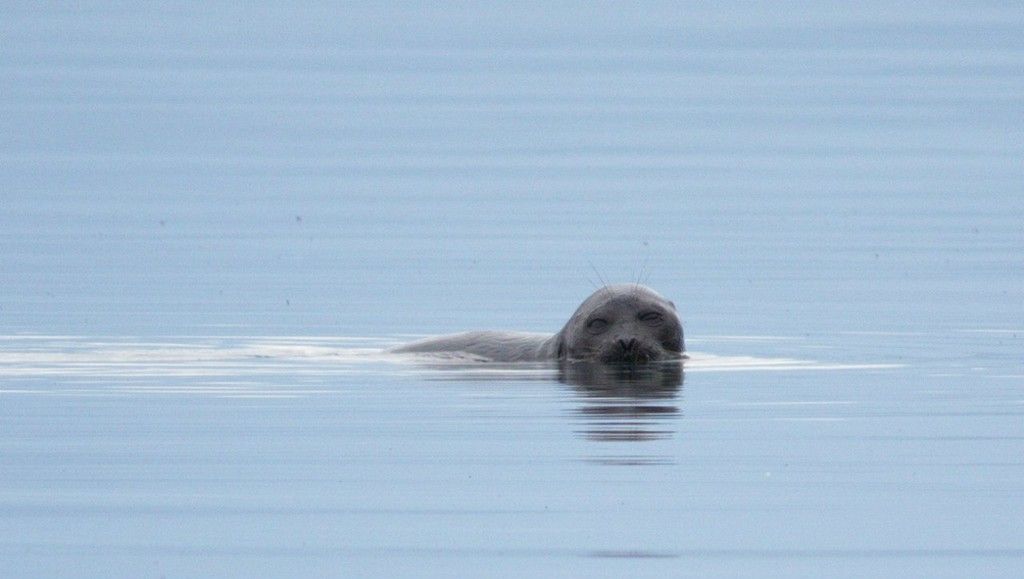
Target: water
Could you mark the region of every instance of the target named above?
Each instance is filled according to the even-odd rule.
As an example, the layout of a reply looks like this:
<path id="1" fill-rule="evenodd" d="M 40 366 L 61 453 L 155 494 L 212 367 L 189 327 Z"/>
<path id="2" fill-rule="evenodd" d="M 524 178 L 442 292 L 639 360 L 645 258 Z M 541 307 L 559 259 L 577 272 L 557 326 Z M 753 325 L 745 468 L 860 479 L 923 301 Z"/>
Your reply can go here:
<path id="1" fill-rule="evenodd" d="M 1024 562 L 1021 496 L 1024 491 L 1024 219 L 1024 10 L 1011 4 L 777 4 L 733 7 L 520 4 L 502 9 L 445 5 L 273 7 L 236 6 L 8 6 L 0 14 L 0 450 L 0 575 L 12 577 L 279 576 L 865 576 L 1018 576 Z M 417 336 L 472 328 L 554 332 L 596 284 L 638 279 L 677 302 L 693 356 L 682 373 L 644 389 L 598 385 L 542 365 L 470 367 L 382 357 L 380 348 Z"/>

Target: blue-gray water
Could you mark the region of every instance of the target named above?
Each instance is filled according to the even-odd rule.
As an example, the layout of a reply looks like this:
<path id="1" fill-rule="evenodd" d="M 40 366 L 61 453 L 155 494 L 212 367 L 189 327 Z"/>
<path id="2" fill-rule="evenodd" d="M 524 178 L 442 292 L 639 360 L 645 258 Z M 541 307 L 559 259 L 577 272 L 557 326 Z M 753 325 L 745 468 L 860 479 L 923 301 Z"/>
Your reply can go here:
<path id="1" fill-rule="evenodd" d="M 539 3 L 489 7 L 443 4 L 317 6 L 25 4 L 0 7 L 0 577 L 382 576 L 1020 576 L 1024 559 L 1024 128 L 1024 9 L 1014 3 L 778 3 L 750 5 Z M 677 384 L 649 391 L 591 388 L 546 367 L 448 367 L 380 357 L 378 349 L 411 336 L 481 328 L 555 331 L 596 284 L 638 279 L 676 301 L 693 355 Z"/>

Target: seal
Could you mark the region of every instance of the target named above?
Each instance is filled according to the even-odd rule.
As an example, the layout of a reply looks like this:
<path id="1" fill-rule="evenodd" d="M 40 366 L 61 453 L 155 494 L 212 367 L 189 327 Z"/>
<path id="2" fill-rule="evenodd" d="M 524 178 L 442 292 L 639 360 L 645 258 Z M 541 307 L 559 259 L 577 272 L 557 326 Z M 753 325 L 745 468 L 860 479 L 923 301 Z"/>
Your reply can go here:
<path id="1" fill-rule="evenodd" d="M 662 360 L 681 359 L 685 350 L 682 327 L 674 304 L 648 287 L 637 284 L 616 284 L 602 287 L 586 298 L 559 332 L 554 335 L 522 332 L 476 331 L 424 339 L 391 349 L 392 353 L 422 353 L 475 358 L 481 361 L 514 362 L 557 360 L 598 362 L 608 364 L 637 364 Z"/>

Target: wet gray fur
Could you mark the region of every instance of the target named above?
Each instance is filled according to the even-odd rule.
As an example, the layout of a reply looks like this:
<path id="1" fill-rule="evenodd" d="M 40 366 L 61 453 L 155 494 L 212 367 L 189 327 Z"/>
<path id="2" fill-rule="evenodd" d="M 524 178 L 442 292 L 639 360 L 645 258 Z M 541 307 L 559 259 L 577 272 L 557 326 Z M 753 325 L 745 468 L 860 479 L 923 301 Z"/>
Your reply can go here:
<path id="1" fill-rule="evenodd" d="M 674 304 L 647 287 L 637 284 L 619 284 L 601 287 L 583 302 L 561 330 L 554 335 L 548 334 L 501 331 L 474 331 L 423 339 L 391 349 L 395 353 L 422 353 L 455 356 L 468 356 L 496 362 L 515 362 L 557 360 L 589 360 L 613 363 L 631 363 L 680 358 L 685 349 L 681 324 L 676 314 Z"/>

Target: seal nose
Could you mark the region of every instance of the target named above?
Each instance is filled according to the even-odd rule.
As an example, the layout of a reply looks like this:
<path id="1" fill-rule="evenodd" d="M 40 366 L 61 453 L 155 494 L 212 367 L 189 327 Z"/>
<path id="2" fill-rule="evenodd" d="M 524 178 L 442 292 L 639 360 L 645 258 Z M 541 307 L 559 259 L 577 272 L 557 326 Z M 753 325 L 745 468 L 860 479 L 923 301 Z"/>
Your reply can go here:
<path id="1" fill-rule="evenodd" d="M 619 338 L 618 342 L 623 351 L 631 351 L 635 349 L 637 342 L 636 338 Z"/>

